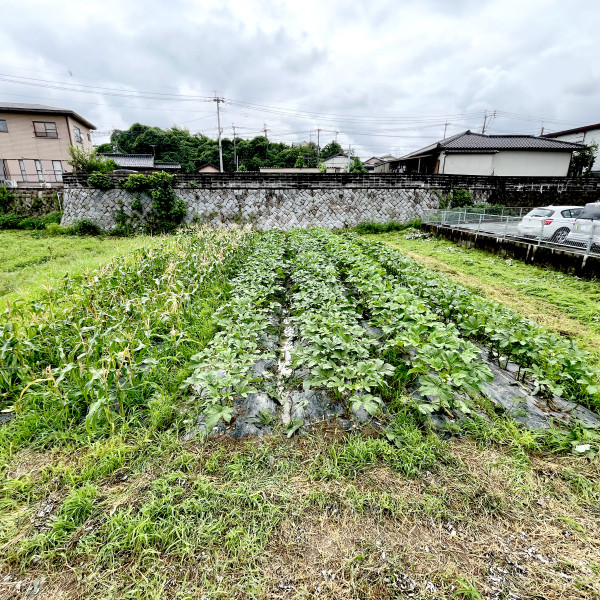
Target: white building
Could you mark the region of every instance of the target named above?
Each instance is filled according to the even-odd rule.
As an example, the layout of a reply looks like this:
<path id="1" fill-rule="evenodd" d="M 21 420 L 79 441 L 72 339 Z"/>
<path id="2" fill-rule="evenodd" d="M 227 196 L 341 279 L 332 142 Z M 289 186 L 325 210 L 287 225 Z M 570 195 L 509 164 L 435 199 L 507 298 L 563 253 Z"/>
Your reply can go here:
<path id="1" fill-rule="evenodd" d="M 542 137 L 553 139 L 579 143 L 589 146 L 596 143 L 600 148 L 600 123 L 597 124 L 546 134 Z M 600 173 L 600 160 L 598 157 L 599 151 L 597 150 L 595 159 L 592 168 L 592 172 Z"/>
<path id="2" fill-rule="evenodd" d="M 435 143 L 398 159 L 397 171 L 403 169 L 407 173 L 445 174 L 491 176 L 558 177 L 567 177 L 572 153 L 586 147 L 582 144 L 540 137 L 521 135 L 484 135 L 466 131 Z"/>
<path id="3" fill-rule="evenodd" d="M 322 161 L 326 168 L 326 173 L 340 173 L 348 171 L 348 165 L 349 161 L 348 154 L 344 153 L 339 153 L 328 158 Z M 350 158 L 350 162 L 353 160 Z"/>

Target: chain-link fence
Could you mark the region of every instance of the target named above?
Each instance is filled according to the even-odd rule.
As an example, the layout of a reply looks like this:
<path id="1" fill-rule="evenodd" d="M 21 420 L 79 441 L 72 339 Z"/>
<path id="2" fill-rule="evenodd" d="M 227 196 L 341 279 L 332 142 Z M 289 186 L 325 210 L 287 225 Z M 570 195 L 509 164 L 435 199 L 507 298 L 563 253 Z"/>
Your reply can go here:
<path id="1" fill-rule="evenodd" d="M 422 218 L 423 223 L 442 225 L 475 233 L 490 234 L 506 239 L 515 239 L 541 245 L 556 246 L 579 253 L 600 255 L 600 221 L 588 219 L 573 219 L 558 226 L 556 222 L 541 218 L 532 223 L 530 218 L 526 223 L 523 218 L 532 209 L 517 207 L 470 208 L 431 211 Z"/>

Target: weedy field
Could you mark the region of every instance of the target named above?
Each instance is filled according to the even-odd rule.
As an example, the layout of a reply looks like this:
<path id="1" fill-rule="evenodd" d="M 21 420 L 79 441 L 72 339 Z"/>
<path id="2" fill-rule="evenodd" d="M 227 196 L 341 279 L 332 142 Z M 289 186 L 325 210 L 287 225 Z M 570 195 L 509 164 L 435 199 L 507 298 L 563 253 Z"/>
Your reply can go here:
<path id="1" fill-rule="evenodd" d="M 45 285 L 52 285 L 53 280 L 60 279 L 67 275 L 74 276 L 83 275 L 88 271 L 101 267 L 113 257 L 126 255 L 141 247 L 150 248 L 163 242 L 160 236 L 113 237 L 69 236 L 51 237 L 39 232 L 6 230 L 0 232 L 0 309 L 4 310 L 9 302 L 15 299 L 31 300 L 37 297 Z"/>
<path id="2" fill-rule="evenodd" d="M 2 474 L 0 505 L 0 598 L 597 598 L 600 594 L 600 470 L 597 455 L 600 436 L 594 428 L 574 417 L 600 409 L 600 380 L 595 358 L 570 337 L 552 331 L 499 303 L 437 271 L 427 269 L 389 246 L 319 229 L 260 233 L 245 229 L 216 230 L 189 229 L 106 265 L 87 277 L 66 277 L 58 284 L 33 291 L 33 302 L 12 302 L 0 319 L 0 463 Z M 554 416 L 567 406 L 565 417 L 530 430 L 495 402 L 490 390 L 501 375 Z"/>

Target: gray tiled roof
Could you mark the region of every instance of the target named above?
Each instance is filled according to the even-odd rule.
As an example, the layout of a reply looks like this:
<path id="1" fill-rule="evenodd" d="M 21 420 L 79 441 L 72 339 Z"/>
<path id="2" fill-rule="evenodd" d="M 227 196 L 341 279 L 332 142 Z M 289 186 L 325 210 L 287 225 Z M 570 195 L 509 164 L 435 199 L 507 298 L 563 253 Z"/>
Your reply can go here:
<path id="1" fill-rule="evenodd" d="M 154 164 L 154 168 L 161 169 L 180 169 L 181 165 L 179 163 L 171 161 L 156 161 Z"/>
<path id="2" fill-rule="evenodd" d="M 38 104 L 22 103 L 10 103 L 2 102 L 0 105 L 0 112 L 15 112 L 41 114 L 50 114 L 69 115 L 78 120 L 90 129 L 95 130 L 95 126 L 75 112 L 69 109 L 65 109 Z"/>
<path id="3" fill-rule="evenodd" d="M 154 157 L 150 154 L 127 154 L 114 153 L 110 154 L 103 154 L 106 158 L 111 159 L 121 167 L 126 168 L 130 167 L 147 168 L 154 168 Z"/>
<path id="4" fill-rule="evenodd" d="M 179 163 L 172 161 L 155 161 L 153 154 L 134 154 L 112 153 L 103 153 L 102 156 L 115 161 L 119 167 L 126 168 L 133 168 L 173 170 L 181 169 L 181 165 Z"/>
<path id="5" fill-rule="evenodd" d="M 450 137 L 402 157 L 404 159 L 426 155 L 435 151 L 439 152 L 443 151 L 454 152 L 460 151 L 471 152 L 478 152 L 506 150 L 553 151 L 577 150 L 585 147 L 584 145 L 570 142 L 526 135 L 487 135 L 474 133 L 469 130 Z"/>

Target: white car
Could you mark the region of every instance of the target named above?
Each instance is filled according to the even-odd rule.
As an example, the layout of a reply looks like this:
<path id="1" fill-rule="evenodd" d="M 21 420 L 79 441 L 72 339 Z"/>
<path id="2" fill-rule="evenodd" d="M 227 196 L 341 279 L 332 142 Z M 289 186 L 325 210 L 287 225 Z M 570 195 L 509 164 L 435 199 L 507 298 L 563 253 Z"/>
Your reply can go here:
<path id="1" fill-rule="evenodd" d="M 583 248 L 589 248 L 596 253 L 600 247 L 600 202 L 588 204 L 587 203 L 575 221 L 572 231 L 569 235 L 567 242 L 575 246 Z"/>
<path id="2" fill-rule="evenodd" d="M 550 206 L 532 209 L 520 222 L 517 227 L 518 235 L 522 237 L 528 237 L 539 238 L 551 241 L 560 244 L 564 243 L 573 228 L 575 220 L 584 208 L 580 206 Z"/>

